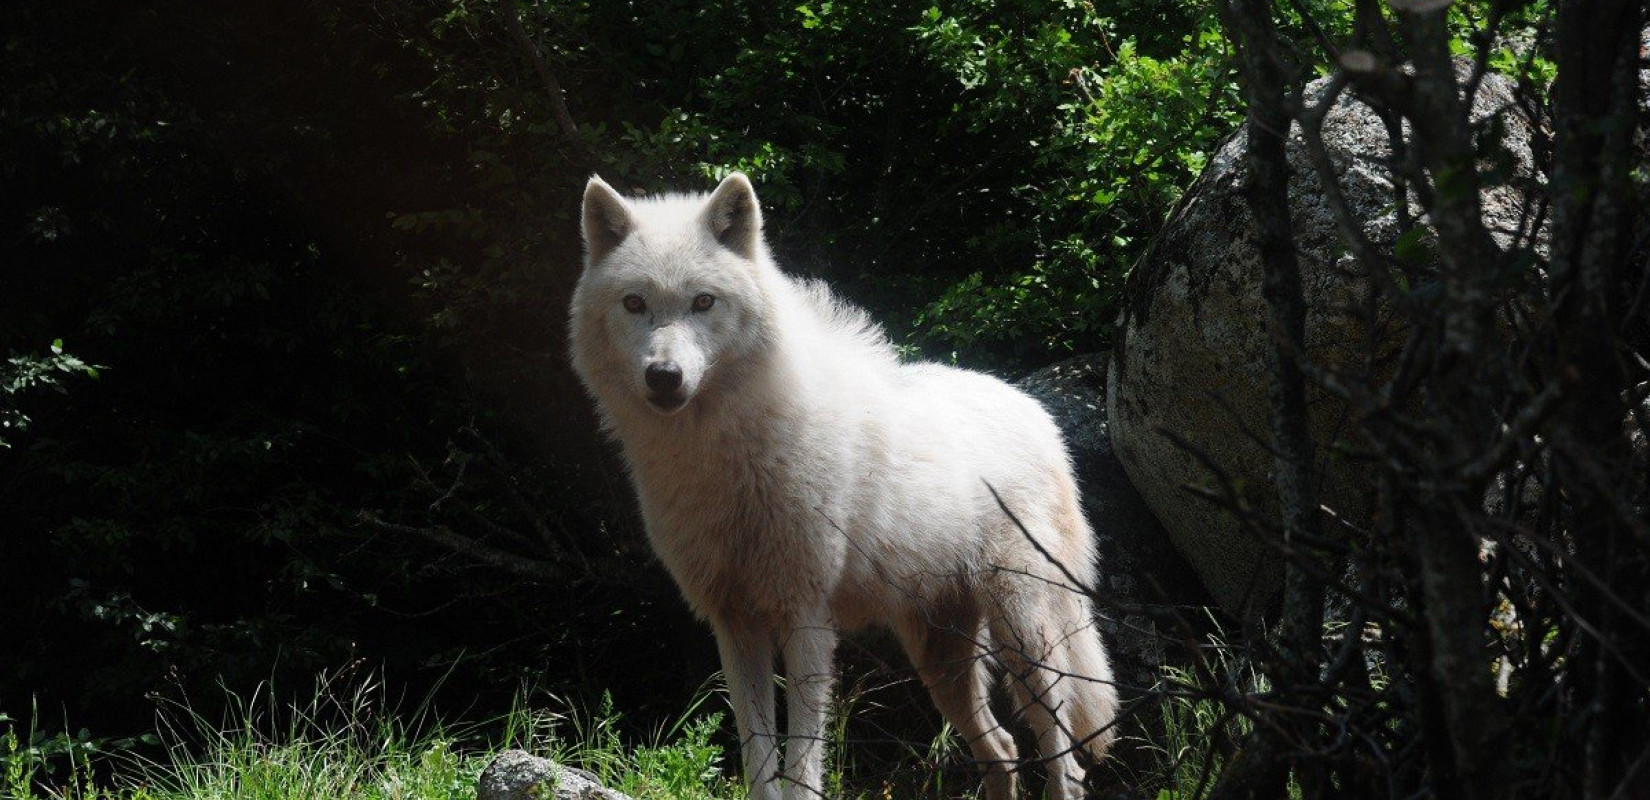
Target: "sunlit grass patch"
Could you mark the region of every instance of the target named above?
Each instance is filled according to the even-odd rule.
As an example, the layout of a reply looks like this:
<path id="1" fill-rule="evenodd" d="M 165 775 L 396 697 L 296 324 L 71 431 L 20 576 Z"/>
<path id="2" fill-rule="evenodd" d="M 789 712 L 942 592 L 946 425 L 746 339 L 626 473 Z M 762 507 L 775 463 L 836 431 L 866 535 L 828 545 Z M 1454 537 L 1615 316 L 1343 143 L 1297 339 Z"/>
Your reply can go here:
<path id="1" fill-rule="evenodd" d="M 677 719 L 640 744 L 627 743 L 620 734 L 619 716 L 607 700 L 590 712 L 562 702 L 558 711 L 531 708 L 525 691 L 513 710 L 501 718 L 455 727 L 432 718 L 424 705 L 409 710 L 389 701 L 380 684 L 370 679 L 353 683 L 322 679 L 320 690 L 300 703 L 281 703 L 266 686 L 247 698 L 231 696 L 226 713 L 214 722 L 183 701 L 163 707 L 157 731 L 158 754 L 136 755 L 137 751 L 107 752 L 88 739 L 53 738 L 16 730 L 12 721 L 0 718 L 0 798 L 7 800 L 473 800 L 479 775 L 503 749 L 516 748 L 595 773 L 604 784 L 641 800 L 718 800 L 740 796 L 735 779 L 724 771 L 722 747 L 714 743 L 723 715 L 707 711 L 708 692 L 700 694 Z"/>

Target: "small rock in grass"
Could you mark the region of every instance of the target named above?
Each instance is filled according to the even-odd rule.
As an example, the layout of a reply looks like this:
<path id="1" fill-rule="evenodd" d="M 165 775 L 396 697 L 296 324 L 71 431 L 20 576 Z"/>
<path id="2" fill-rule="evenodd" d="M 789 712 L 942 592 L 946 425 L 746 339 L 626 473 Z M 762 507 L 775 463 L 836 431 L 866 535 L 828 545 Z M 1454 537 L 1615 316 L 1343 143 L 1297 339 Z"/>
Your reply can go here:
<path id="1" fill-rule="evenodd" d="M 563 765 L 516 750 L 509 750 L 499 754 L 480 776 L 477 785 L 477 800 L 632 800 L 627 796 L 601 786 L 590 773 Z"/>

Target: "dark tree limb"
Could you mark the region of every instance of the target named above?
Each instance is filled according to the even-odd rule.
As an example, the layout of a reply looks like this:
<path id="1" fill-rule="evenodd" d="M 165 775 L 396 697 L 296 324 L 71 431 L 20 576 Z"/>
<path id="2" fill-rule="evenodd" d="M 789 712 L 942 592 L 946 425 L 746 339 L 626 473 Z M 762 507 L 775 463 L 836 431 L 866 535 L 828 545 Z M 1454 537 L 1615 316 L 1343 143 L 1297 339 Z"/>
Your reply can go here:
<path id="1" fill-rule="evenodd" d="M 1481 185 L 1476 166 L 1477 155 L 1468 118 L 1470 98 L 1462 97 L 1445 17 L 1446 4 L 1417 2 L 1401 5 L 1399 17 L 1410 42 L 1415 75 L 1410 87 L 1411 112 L 1407 116 L 1415 132 L 1412 140 L 1434 187 L 1429 212 L 1438 236 L 1445 294 L 1445 352 L 1447 356 L 1483 364 L 1485 344 L 1490 341 L 1492 285 L 1501 254 L 1483 223 Z M 1463 380 L 1472 377 L 1468 371 L 1462 371 Z"/>
<path id="2" fill-rule="evenodd" d="M 1407 118 L 1414 130 L 1412 146 L 1432 185 L 1428 212 L 1437 236 L 1441 272 L 1443 326 L 1427 395 L 1429 405 L 1454 434 L 1437 440 L 1433 468 L 1491 448 L 1496 432 L 1494 410 L 1501 401 L 1484 390 L 1506 370 L 1492 313 L 1497 279 L 1504 257 L 1484 226 L 1477 152 L 1468 118 L 1470 98 L 1463 97 L 1449 43 L 1445 3 L 1412 0 L 1399 6 L 1398 17 L 1411 49 L 1414 72 Z M 1475 532 L 1445 511 L 1480 504 L 1485 486 L 1463 484 L 1456 473 L 1438 475 L 1438 490 L 1425 494 L 1412 540 L 1419 568 L 1418 585 L 1426 610 L 1427 676 L 1441 707 L 1423 709 L 1434 720 L 1429 741 L 1444 793 L 1486 799 L 1504 797 L 1507 723 L 1484 659 L 1487 600 L 1479 561 L 1480 541 Z"/>
<path id="3" fill-rule="evenodd" d="M 388 533 L 417 536 L 467 557 L 483 565 L 495 568 L 518 577 L 545 583 L 566 583 L 567 577 L 548 563 L 524 557 L 496 548 L 455 532 L 443 525 L 425 526 L 412 526 L 386 521 L 371 512 L 363 510 L 357 515 L 360 521 L 374 528 Z"/>
<path id="4" fill-rule="evenodd" d="M 529 61 L 544 89 L 557 125 L 579 165 L 586 168 L 593 167 L 595 162 L 568 107 L 562 86 L 551 70 L 542 53 L 523 25 L 515 0 L 505 0 L 502 5 L 510 37 L 524 57 Z"/>
<path id="5" fill-rule="evenodd" d="M 1578 640 L 1579 665 L 1571 688 L 1585 734 L 1579 753 L 1582 797 L 1603 798 L 1619 794 L 1638 773 L 1638 794 L 1650 783 L 1629 760 L 1650 738 L 1639 718 L 1645 706 L 1642 677 L 1633 675 L 1628 663 L 1650 663 L 1650 637 L 1632 627 L 1610 598 L 1613 594 L 1650 602 L 1650 557 L 1634 530 L 1643 522 L 1620 511 L 1630 497 L 1644 495 L 1644 476 L 1633 477 L 1630 448 L 1620 422 L 1636 410 L 1625 401 L 1633 389 L 1621 333 L 1632 328 L 1624 302 L 1650 281 L 1632 255 L 1636 196 L 1629 174 L 1635 165 L 1633 138 L 1640 126 L 1639 41 L 1646 17 L 1642 3 L 1631 0 L 1578 0 L 1560 5 L 1557 29 L 1558 74 L 1554 90 L 1554 192 L 1551 272 L 1560 300 L 1555 317 L 1557 382 L 1574 378 L 1574 390 L 1563 420 L 1565 457 L 1556 461 L 1574 492 L 1571 528 L 1577 559 L 1600 566 L 1606 587 L 1581 586 L 1576 593 L 1577 616 L 1588 617 L 1601 633 Z M 1626 658 L 1602 658 L 1608 651 L 1624 651 Z"/>
<path id="6" fill-rule="evenodd" d="M 1285 146 L 1292 121 L 1291 100 L 1300 92 L 1284 63 L 1269 0 L 1229 0 L 1222 7 L 1223 21 L 1239 47 L 1248 100 L 1248 182 L 1244 190 L 1255 222 L 1256 245 L 1263 270 L 1262 292 L 1269 310 L 1273 344 L 1267 349 L 1271 427 L 1284 545 L 1294 551 L 1297 540 L 1322 540 L 1314 445 L 1308 426 L 1304 375 L 1296 356 L 1304 352 L 1306 308 L 1288 203 L 1290 169 Z M 1287 759 L 1317 740 L 1319 724 L 1309 709 L 1280 708 L 1263 711 L 1248 744 L 1223 774 L 1212 795 L 1217 798 L 1282 797 L 1292 768 L 1307 797 L 1318 797 L 1326 788 L 1320 765 Z M 1317 571 L 1306 567 L 1307 551 L 1297 549 L 1286 565 L 1283 616 L 1274 681 L 1285 696 L 1314 698 L 1321 666 L 1324 588 Z"/>
<path id="7" fill-rule="evenodd" d="M 537 513 L 522 491 L 517 475 L 493 442 L 481 434 L 473 425 L 463 428 L 464 432 L 480 446 L 494 469 L 503 481 L 507 497 L 518 513 L 534 530 L 545 551 L 556 559 L 575 558 L 588 573 L 591 568 L 589 561 L 563 525 L 558 527 L 562 534 L 557 537 L 541 514 Z"/>

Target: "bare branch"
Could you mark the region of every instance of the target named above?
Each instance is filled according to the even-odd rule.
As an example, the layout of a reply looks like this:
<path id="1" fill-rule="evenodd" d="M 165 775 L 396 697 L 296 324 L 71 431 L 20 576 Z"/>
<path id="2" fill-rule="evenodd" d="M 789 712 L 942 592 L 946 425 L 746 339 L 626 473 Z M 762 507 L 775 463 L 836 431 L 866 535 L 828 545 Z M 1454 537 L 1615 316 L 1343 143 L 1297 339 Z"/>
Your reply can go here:
<path id="1" fill-rule="evenodd" d="M 388 533 L 417 536 L 468 557 L 477 562 L 522 578 L 547 583 L 565 583 L 568 577 L 553 568 L 547 563 L 530 559 L 489 546 L 471 538 L 456 533 L 444 526 L 412 526 L 389 522 L 363 509 L 357 516 L 361 522 Z"/>
<path id="2" fill-rule="evenodd" d="M 544 89 L 557 125 L 578 163 L 588 168 L 594 164 L 594 160 L 567 105 L 562 86 L 550 69 L 548 64 L 522 23 L 516 0 L 503 0 L 505 18 L 510 36 L 520 52 L 531 64 Z"/>

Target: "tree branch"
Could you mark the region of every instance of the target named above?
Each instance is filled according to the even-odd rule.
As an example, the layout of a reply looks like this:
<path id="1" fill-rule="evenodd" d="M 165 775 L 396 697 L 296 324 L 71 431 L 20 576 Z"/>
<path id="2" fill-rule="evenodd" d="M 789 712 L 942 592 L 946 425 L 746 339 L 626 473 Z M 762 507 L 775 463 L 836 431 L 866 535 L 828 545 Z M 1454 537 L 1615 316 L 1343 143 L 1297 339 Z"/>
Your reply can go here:
<path id="1" fill-rule="evenodd" d="M 588 149 L 568 108 L 562 86 L 550 69 L 541 52 L 524 27 L 515 0 L 506 0 L 503 4 L 505 17 L 510 36 L 520 52 L 531 64 L 545 90 L 557 126 L 568 143 L 579 166 L 588 168 L 594 165 L 593 155 Z"/>
<path id="2" fill-rule="evenodd" d="M 418 536 L 468 557 L 477 562 L 529 580 L 546 583 L 565 583 L 568 577 L 546 563 L 527 558 L 495 548 L 454 532 L 445 526 L 412 526 L 389 522 L 366 510 L 358 512 L 358 518 L 361 522 L 388 533 Z"/>

